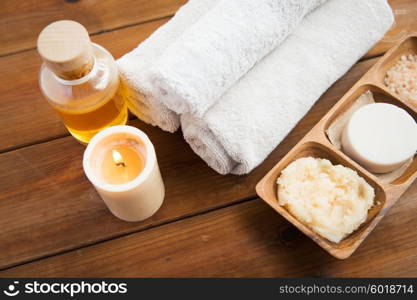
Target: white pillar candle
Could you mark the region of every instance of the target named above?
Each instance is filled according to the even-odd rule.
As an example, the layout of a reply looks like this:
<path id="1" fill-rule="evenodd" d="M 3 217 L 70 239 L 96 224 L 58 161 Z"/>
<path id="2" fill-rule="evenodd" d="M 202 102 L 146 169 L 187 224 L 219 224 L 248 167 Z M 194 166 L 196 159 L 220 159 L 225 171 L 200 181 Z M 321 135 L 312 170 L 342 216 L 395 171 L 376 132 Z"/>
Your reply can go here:
<path id="1" fill-rule="evenodd" d="M 141 221 L 153 215 L 162 204 L 165 193 L 164 187 L 153 145 L 145 133 L 134 127 L 121 125 L 107 128 L 95 135 L 85 150 L 83 160 L 84 171 L 87 177 L 94 186 L 111 212 L 120 219 L 127 221 Z"/>

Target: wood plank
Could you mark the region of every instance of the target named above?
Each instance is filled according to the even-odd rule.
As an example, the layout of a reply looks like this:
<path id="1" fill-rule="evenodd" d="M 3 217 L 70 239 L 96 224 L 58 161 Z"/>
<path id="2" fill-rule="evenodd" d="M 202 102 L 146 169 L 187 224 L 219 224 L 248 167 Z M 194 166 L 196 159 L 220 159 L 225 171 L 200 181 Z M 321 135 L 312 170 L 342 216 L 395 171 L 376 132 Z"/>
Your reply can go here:
<path id="1" fill-rule="evenodd" d="M 151 1 L 141 0 L 73 1 L 51 0 L 30 0 L 23 1 L 3 0 L 0 9 L 0 55 L 3 55 L 36 47 L 36 38 L 42 28 L 51 22 L 61 19 L 72 19 L 82 23 L 90 33 L 94 34 L 122 27 L 172 15 L 187 0 L 155 0 Z M 395 39 L 404 28 L 415 28 L 417 11 L 415 0 L 388 0 L 396 14 L 398 27 L 391 34 L 391 38 L 374 48 L 371 53 L 375 55 L 385 52 L 392 44 L 391 39 Z"/>
<path id="2" fill-rule="evenodd" d="M 8 74 L 0 83 L 0 101 L 1 105 L 0 116 L 0 152 L 6 151 L 39 142 L 68 135 L 67 131 L 60 120 L 43 98 L 38 88 L 38 73 L 41 62 L 35 50 L 20 53 L 0 58 L 0 64 L 2 68 L 2 73 Z M 101 34 L 93 37 L 94 41 L 104 46 L 117 58 L 130 50 L 147 37 L 169 18 Z M 406 13 L 397 13 L 399 27 L 395 30 L 410 30 L 410 28 L 417 28 L 417 9 L 416 0 L 395 0 L 391 3 L 397 11 Z M 391 38 L 386 41 L 374 47 L 366 57 L 382 54 L 391 46 L 395 39 Z M 9 124 L 14 124 L 15 131 L 9 130 Z M 20 1 L 18 5 L 23 5 L 24 1 Z M 4 30 L 5 26 L 0 26 L 0 30 Z M 21 26 L 29 29 L 31 26 Z M 159 0 L 154 3 L 163 3 Z"/>
<path id="3" fill-rule="evenodd" d="M 0 55 L 3 55 L 36 47 L 36 40 L 39 33 L 45 26 L 54 21 L 62 19 L 71 19 L 80 22 L 86 27 L 90 34 L 94 34 L 133 24 L 136 24 L 172 15 L 187 0 L 110 0 L 102 1 L 88 0 L 84 1 L 54 0 L 28 0 L 22 1 L 6 0 L 2 0 L 0 7 Z"/>
<path id="4" fill-rule="evenodd" d="M 142 129 L 148 134 L 155 145 L 166 187 L 167 197 L 161 210 L 151 219 L 141 223 L 128 223 L 117 220 L 107 210 L 83 174 L 81 160 L 84 147 L 79 145 L 71 136 L 1 154 L 0 159 L 0 169 L 7 171 L 0 174 L 0 185 L 2 192 L 0 196 L 0 267 L 11 266 L 22 262 L 87 245 L 190 215 L 201 212 L 255 196 L 254 186 L 260 179 L 328 110 L 377 59 L 372 59 L 358 64 L 328 90 L 312 109 L 306 117 L 302 119 L 292 132 L 268 158 L 264 163 L 247 176 L 221 176 L 205 165 L 202 160 L 193 153 L 180 134 L 170 134 L 149 126 L 138 120 L 133 121 L 133 125 Z"/>
<path id="5" fill-rule="evenodd" d="M 250 201 L 184 220 L 57 256 L 38 261 L 1 272 L 0 277 L 136 277 L 285 277 L 290 276 L 305 277 L 309 276 L 350 277 L 417 277 L 417 241 L 414 230 L 406 230 L 417 227 L 415 212 L 417 208 L 417 182 L 404 195 L 352 257 L 346 260 L 337 260 L 329 255 L 280 216 L 258 199 Z"/>

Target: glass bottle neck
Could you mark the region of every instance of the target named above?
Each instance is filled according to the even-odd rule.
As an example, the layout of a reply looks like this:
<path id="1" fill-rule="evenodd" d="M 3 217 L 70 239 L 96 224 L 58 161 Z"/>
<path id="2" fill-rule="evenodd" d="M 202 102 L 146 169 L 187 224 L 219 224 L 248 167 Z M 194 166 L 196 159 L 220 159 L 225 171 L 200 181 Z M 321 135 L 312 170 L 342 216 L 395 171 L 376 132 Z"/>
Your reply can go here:
<path id="1" fill-rule="evenodd" d="M 92 56 L 90 61 L 81 68 L 80 69 L 69 72 L 65 72 L 66 74 L 64 77 L 62 73 L 61 74 L 57 74 L 54 72 L 52 72 L 56 79 L 63 84 L 68 85 L 78 85 L 83 83 L 87 81 L 91 78 L 94 77 L 97 72 L 97 64 L 96 57 Z"/>

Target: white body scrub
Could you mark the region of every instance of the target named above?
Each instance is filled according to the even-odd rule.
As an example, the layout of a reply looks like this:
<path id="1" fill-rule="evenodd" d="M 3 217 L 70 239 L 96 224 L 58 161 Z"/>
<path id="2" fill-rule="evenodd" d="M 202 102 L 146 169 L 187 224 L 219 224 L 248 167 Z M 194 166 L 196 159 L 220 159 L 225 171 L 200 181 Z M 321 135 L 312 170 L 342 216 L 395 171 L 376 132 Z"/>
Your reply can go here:
<path id="1" fill-rule="evenodd" d="M 334 166 L 329 160 L 310 157 L 298 159 L 287 166 L 282 172 L 277 181 L 278 185 L 278 194 L 279 204 L 286 207 L 289 212 L 300 221 L 325 238 L 333 242 L 337 243 L 355 230 L 366 220 L 368 211 L 373 206 L 375 196 L 374 189 L 352 169 L 339 165 Z"/>

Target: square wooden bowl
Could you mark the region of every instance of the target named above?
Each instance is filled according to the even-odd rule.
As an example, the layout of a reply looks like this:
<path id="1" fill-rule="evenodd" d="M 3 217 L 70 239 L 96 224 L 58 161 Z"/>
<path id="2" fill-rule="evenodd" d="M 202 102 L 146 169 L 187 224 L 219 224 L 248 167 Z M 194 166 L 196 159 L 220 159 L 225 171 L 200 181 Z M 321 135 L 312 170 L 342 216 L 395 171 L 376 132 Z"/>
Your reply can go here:
<path id="1" fill-rule="evenodd" d="M 388 183 L 382 181 L 334 146 L 329 140 L 326 134 L 326 130 L 338 116 L 347 110 L 361 94 L 369 90 L 373 93 L 376 102 L 384 102 L 396 105 L 404 109 L 417 121 L 417 104 L 408 99 L 404 99 L 393 93 L 385 86 L 383 81 L 386 73 L 398 60 L 403 54 L 417 54 L 417 35 L 413 34 L 405 38 L 389 51 L 363 76 L 305 136 L 300 142 L 283 157 L 273 169 L 269 171 L 257 185 L 256 190 L 259 196 L 275 210 L 337 259 L 347 259 L 359 246 L 366 237 L 374 228 L 392 206 L 412 183 L 417 176 L 417 157 L 414 156 L 412 163 L 400 177 Z M 370 184 L 375 189 L 375 205 L 369 210 L 367 219 L 357 230 L 338 243 L 334 243 L 321 236 L 292 216 L 285 207 L 279 205 L 277 193 L 277 180 L 284 168 L 293 161 L 299 158 L 308 156 L 328 159 L 334 164 L 340 164 L 354 170 Z"/>

